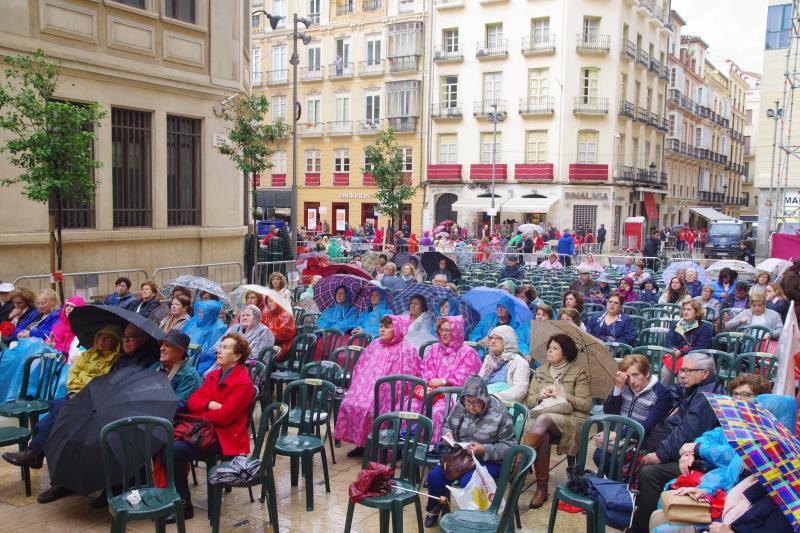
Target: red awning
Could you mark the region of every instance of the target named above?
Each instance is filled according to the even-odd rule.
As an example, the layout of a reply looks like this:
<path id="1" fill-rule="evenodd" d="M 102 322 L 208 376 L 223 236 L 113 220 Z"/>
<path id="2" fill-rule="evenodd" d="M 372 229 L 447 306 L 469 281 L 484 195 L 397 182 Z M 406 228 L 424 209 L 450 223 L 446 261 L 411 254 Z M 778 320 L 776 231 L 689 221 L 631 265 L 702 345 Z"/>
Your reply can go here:
<path id="1" fill-rule="evenodd" d="M 653 193 L 649 192 L 644 192 L 644 199 L 646 215 L 647 219 L 654 221 L 658 221 L 658 209 L 655 203 Z"/>

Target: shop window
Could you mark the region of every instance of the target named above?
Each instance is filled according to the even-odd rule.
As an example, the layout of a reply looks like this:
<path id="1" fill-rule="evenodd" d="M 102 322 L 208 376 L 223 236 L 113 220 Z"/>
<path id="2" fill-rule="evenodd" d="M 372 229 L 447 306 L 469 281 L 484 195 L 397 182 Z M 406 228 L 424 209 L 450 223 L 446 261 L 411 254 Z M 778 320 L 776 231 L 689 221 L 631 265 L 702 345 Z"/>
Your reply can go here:
<path id="1" fill-rule="evenodd" d="M 572 226 L 573 230 L 587 226 L 593 229 L 597 227 L 597 205 L 581 205 L 575 204 L 573 207 L 573 221 Z"/>

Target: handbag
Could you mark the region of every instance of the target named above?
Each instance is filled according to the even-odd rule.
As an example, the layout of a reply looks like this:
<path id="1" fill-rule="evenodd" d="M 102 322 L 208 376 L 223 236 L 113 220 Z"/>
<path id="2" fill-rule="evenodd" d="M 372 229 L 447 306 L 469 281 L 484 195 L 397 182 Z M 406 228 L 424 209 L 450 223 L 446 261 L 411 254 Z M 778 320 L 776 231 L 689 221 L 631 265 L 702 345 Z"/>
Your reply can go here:
<path id="1" fill-rule="evenodd" d="M 448 480 L 453 481 L 461 478 L 465 474 L 475 468 L 475 463 L 472 454 L 459 447 L 457 448 L 450 448 L 450 450 L 442 454 L 440 458 L 440 465 L 445 476 Z M 454 435 L 459 435 L 461 427 L 463 423 L 465 415 L 462 415 L 460 419 Z"/>
<path id="2" fill-rule="evenodd" d="M 218 441 L 216 433 L 212 424 L 208 421 L 199 416 L 177 413 L 173 425 L 173 441 L 183 441 L 204 453 L 209 453 Z"/>
<path id="3" fill-rule="evenodd" d="M 624 530 L 631 527 L 635 509 L 636 491 L 632 491 L 626 483 L 592 475 L 588 475 L 584 477 L 588 485 L 588 496 L 599 502 L 599 506 L 607 525 L 617 529 Z"/>
<path id="4" fill-rule="evenodd" d="M 677 491 L 672 490 L 662 492 L 660 499 L 662 507 L 665 511 L 667 519 L 670 523 L 689 524 L 711 524 L 710 503 L 706 501 L 698 501 L 687 495 L 678 495 Z"/>

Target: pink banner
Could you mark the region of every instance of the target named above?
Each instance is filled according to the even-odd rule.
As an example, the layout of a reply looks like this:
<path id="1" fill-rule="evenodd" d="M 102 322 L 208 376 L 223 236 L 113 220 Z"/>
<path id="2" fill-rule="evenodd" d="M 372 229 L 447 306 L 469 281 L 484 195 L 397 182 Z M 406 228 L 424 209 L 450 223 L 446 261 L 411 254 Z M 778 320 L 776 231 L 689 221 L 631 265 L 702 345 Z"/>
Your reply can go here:
<path id="1" fill-rule="evenodd" d="M 800 236 L 796 235 L 780 234 L 772 234 L 772 257 L 790 260 L 800 257 Z"/>

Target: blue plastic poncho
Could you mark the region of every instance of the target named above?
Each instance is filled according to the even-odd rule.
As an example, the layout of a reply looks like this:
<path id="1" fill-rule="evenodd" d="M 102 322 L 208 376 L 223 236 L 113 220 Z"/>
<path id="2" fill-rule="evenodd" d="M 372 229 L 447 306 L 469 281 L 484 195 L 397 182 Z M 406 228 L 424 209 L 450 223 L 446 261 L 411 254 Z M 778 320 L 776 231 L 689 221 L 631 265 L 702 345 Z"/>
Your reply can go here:
<path id="1" fill-rule="evenodd" d="M 727 492 L 738 482 L 744 468 L 742 460 L 730 444 L 720 426 L 703 434 L 694 441 L 700 445 L 700 456 L 707 462 L 716 467 L 703 475 L 698 487 L 713 495 L 719 489 Z M 755 397 L 755 403 L 772 413 L 780 423 L 791 430 L 796 427 L 797 403 L 794 397 L 771 394 L 763 394 Z"/>
<path id="2" fill-rule="evenodd" d="M 444 301 L 433 310 L 435 317 L 431 331 L 432 335 L 437 336 L 436 327 L 436 321 L 443 316 L 456 316 L 460 315 L 460 305 L 458 299 L 454 296 L 447 296 L 444 300 L 448 302 L 448 307 L 449 307 L 447 315 L 442 315 L 441 310 L 441 305 L 443 305 Z M 465 331 L 465 334 L 469 335 L 470 331 Z"/>
<path id="3" fill-rule="evenodd" d="M 374 338 L 379 337 L 379 322 L 384 316 L 393 314 L 388 305 L 384 292 L 379 289 L 372 289 L 370 294 L 377 293 L 380 297 L 380 301 L 376 306 L 372 306 L 359 314 L 354 327 L 360 327 L 364 333 L 368 333 Z"/>
<path id="4" fill-rule="evenodd" d="M 341 286 L 336 289 L 337 292 L 340 288 L 344 288 L 346 293 L 345 301 L 340 304 L 335 302 L 329 307 L 322 312 L 316 323 L 317 327 L 323 329 L 334 328 L 344 332 L 348 331 L 354 327 L 358 320 L 358 311 L 352 304 L 352 296 L 347 287 Z"/>
<path id="5" fill-rule="evenodd" d="M 519 352 L 524 355 L 529 355 L 530 351 L 529 345 L 530 341 L 530 328 L 529 324 L 518 320 L 514 315 L 514 304 L 510 297 L 504 296 L 498 302 L 498 307 L 501 306 L 508 310 L 510 317 L 508 325 L 513 328 L 517 335 Z M 486 337 L 490 331 L 500 324 L 496 312 L 485 314 L 470 335 L 470 341 L 476 342 Z"/>
<path id="6" fill-rule="evenodd" d="M 227 326 L 218 318 L 222 307 L 222 302 L 213 300 L 195 301 L 194 306 L 194 315 L 182 328 L 183 332 L 189 335 L 191 343 L 200 346 L 200 360 L 197 372 L 202 375 L 204 371 L 212 365 L 216 358 L 214 347 L 217 342 L 227 331 Z"/>
<path id="7" fill-rule="evenodd" d="M 23 377 L 25 361 L 31 356 L 36 354 L 56 352 L 53 348 L 46 345 L 41 339 L 34 337 L 20 339 L 13 348 L 6 347 L 3 351 L 0 360 L 0 402 L 18 399 Z M 38 382 L 38 373 L 35 366 L 31 368 L 31 378 L 28 389 L 35 395 Z M 61 373 L 65 375 L 67 371 L 66 367 Z"/>

